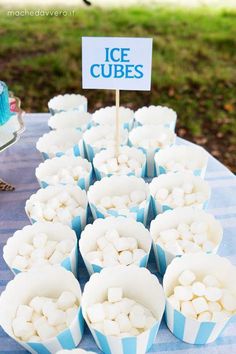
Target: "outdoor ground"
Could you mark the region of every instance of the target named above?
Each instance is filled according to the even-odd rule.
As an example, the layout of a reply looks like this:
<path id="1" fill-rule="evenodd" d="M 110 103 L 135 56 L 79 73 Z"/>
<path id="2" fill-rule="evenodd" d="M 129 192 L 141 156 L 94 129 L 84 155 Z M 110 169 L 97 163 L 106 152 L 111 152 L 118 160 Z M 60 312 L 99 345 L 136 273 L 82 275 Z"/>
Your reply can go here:
<path id="1" fill-rule="evenodd" d="M 100 9 L 92 7 L 76 9 L 74 16 L 58 17 L 7 16 L 7 9 L 0 10 L 0 79 L 7 82 L 16 95 L 22 98 L 23 108 L 28 111 L 47 111 L 47 103 L 50 97 L 62 92 L 82 92 L 89 98 L 89 110 L 93 111 L 102 106 L 114 104 L 114 95 L 112 91 L 92 90 L 81 91 L 81 36 L 106 36 L 153 37 L 154 41 L 152 81 L 152 92 L 121 92 L 121 103 L 135 109 L 143 105 L 158 104 L 170 106 L 178 112 L 178 135 L 192 140 L 205 147 L 233 171 L 236 172 L 236 37 L 236 10 L 217 11 L 206 9 L 192 10 L 136 7 L 121 9 Z"/>

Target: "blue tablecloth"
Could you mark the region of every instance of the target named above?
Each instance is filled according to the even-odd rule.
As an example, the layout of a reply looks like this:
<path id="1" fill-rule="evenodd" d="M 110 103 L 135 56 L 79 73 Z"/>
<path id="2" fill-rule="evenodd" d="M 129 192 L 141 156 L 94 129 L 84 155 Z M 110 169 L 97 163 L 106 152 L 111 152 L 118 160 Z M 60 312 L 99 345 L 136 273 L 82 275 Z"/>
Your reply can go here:
<path id="1" fill-rule="evenodd" d="M 1 250 L 0 265 L 0 292 L 4 289 L 7 282 L 13 278 L 12 274 L 5 263 L 2 258 L 2 248 L 10 236 L 17 230 L 29 223 L 28 219 L 24 211 L 25 202 L 39 187 L 35 177 L 35 169 L 42 159 L 35 147 L 36 140 L 48 130 L 47 122 L 48 114 L 29 114 L 25 116 L 26 130 L 19 142 L 7 150 L 0 154 L 0 177 L 15 185 L 16 189 L 14 192 L 0 192 L 0 246 Z M 210 156 L 206 176 L 206 180 L 210 183 L 212 190 L 212 194 L 208 209 L 222 223 L 224 230 L 224 234 L 223 241 L 219 250 L 219 254 L 226 257 L 236 265 L 236 179 L 233 174 L 214 158 Z M 187 344 L 180 341 L 170 333 L 163 321 L 155 341 L 149 353 L 173 353 L 203 354 L 236 353 L 236 316 L 235 316 L 217 341 L 207 346 L 196 346 Z M 7 336 L 0 327 L 0 354 L 22 354 L 27 353 L 24 349 L 8 336 Z M 90 350 L 101 354 L 87 328 L 79 347 Z M 83 288 L 84 283 L 88 280 L 88 275 L 81 261 L 79 280 Z M 152 272 L 156 271 L 155 263 L 151 260 L 148 267 Z M 179 138 L 176 143 L 188 143 Z"/>

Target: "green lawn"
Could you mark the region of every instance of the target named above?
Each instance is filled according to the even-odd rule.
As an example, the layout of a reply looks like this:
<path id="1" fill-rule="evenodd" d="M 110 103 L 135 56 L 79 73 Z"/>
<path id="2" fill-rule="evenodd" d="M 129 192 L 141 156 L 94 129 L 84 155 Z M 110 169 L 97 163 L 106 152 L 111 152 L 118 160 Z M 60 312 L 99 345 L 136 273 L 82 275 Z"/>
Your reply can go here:
<path id="1" fill-rule="evenodd" d="M 82 92 L 81 85 L 81 35 L 98 36 L 116 36 L 153 37 L 154 41 L 152 81 L 152 92 L 121 92 L 121 103 L 135 109 L 143 105 L 156 104 L 168 105 L 178 112 L 178 134 L 205 146 L 217 157 L 236 172 L 236 69 L 236 12 L 230 11 L 190 10 L 154 8 L 103 9 L 93 8 L 86 9 L 78 8 L 74 17 L 9 17 L 4 10 L 0 11 L 0 79 L 8 82 L 11 89 L 22 98 L 24 108 L 28 111 L 47 111 L 47 102 L 51 96 L 64 92 Z M 114 93 L 110 91 L 94 90 L 84 90 L 84 94 L 89 98 L 89 109 L 92 111 L 101 106 L 110 105 L 114 102 Z"/>

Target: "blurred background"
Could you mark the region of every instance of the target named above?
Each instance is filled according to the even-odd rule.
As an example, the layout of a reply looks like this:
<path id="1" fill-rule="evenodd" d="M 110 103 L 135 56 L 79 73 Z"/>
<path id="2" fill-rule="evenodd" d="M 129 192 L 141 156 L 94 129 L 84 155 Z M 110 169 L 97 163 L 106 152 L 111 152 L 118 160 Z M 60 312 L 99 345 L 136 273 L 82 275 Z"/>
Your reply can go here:
<path id="1" fill-rule="evenodd" d="M 152 0 L 148 1 L 122 0 L 94 0 L 88 1 L 60 0 L 40 0 L 36 1 L 0 0 L 0 79 L 6 81 L 12 91 L 22 99 L 22 106 L 28 112 L 47 112 L 47 101 L 56 94 L 78 92 L 87 96 L 89 101 L 89 111 L 93 111 L 103 106 L 114 104 L 114 91 L 98 90 L 81 90 L 81 36 L 109 36 L 152 37 L 154 41 L 152 73 L 152 90 L 148 92 L 121 91 L 121 104 L 136 109 L 144 105 L 166 105 L 176 110 L 178 117 L 177 131 L 178 135 L 202 145 L 236 174 L 236 0 L 230 0 Z"/>

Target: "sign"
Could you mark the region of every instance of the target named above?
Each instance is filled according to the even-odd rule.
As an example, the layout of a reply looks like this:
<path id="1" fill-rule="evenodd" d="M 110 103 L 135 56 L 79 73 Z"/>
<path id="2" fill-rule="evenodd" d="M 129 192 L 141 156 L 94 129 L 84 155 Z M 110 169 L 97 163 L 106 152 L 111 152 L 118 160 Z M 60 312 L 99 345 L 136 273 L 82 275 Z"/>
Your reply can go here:
<path id="1" fill-rule="evenodd" d="M 129 90 L 143 90 L 148 91 L 151 87 L 152 46 L 152 38 L 126 38 L 104 37 L 82 37 L 82 85 L 84 89 L 106 89 Z"/>

